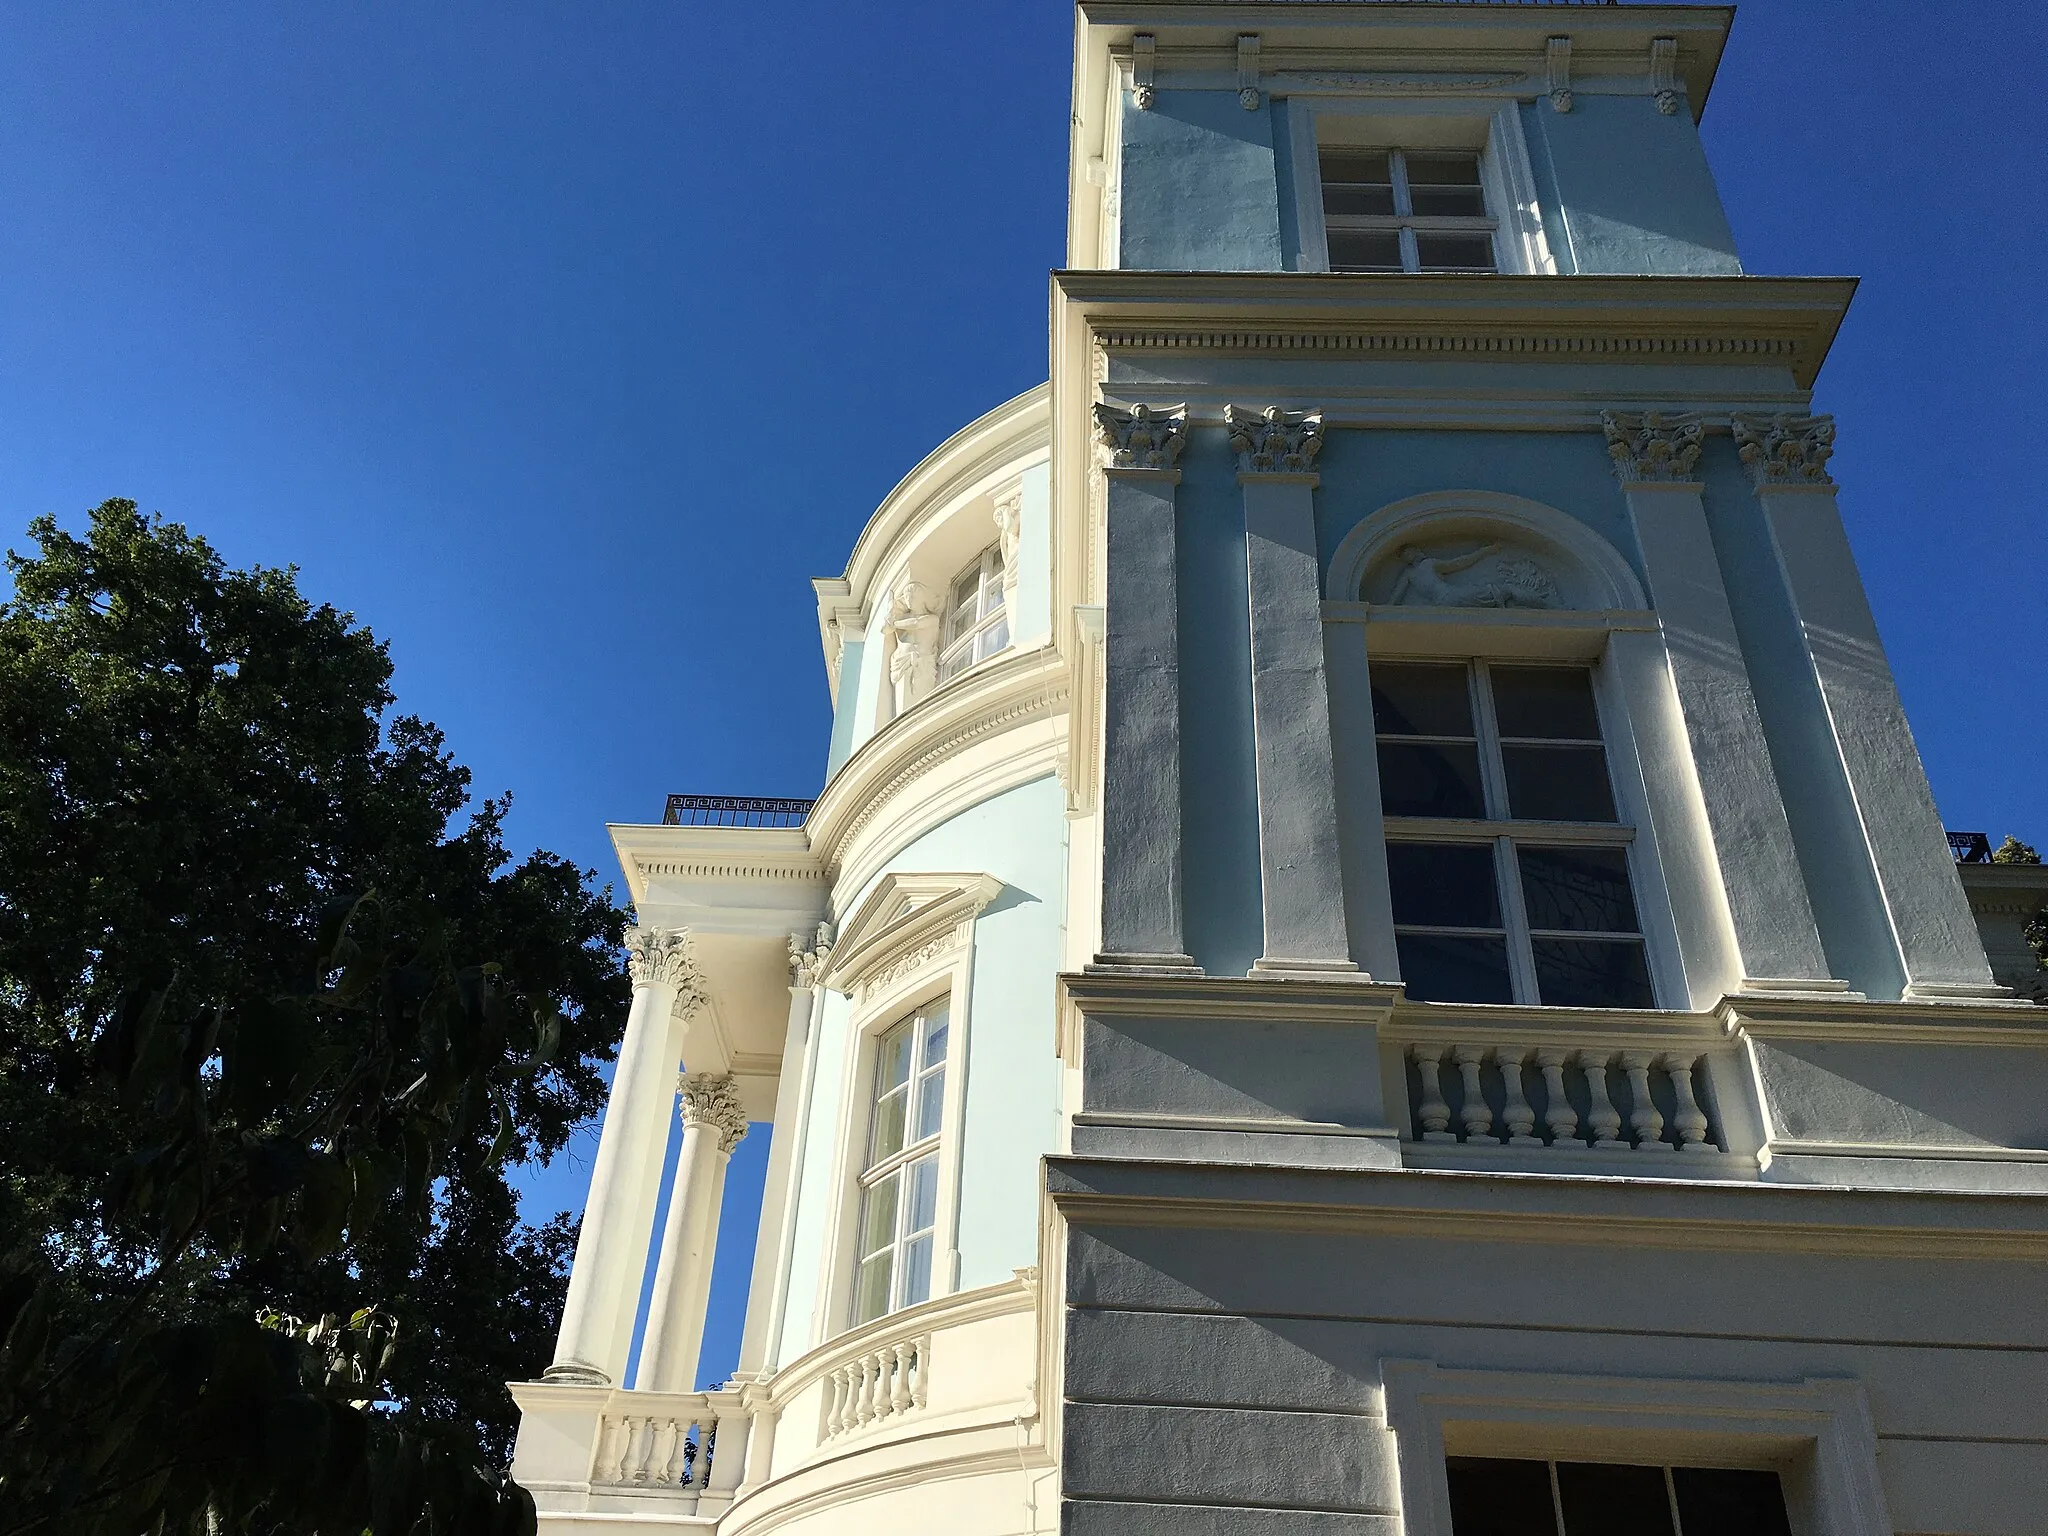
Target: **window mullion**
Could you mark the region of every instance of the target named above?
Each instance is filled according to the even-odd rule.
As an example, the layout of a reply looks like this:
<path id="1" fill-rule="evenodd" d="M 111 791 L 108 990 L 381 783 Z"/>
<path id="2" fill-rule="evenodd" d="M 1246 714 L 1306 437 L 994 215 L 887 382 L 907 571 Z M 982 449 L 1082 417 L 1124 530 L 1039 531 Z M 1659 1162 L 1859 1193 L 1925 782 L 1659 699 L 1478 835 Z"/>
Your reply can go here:
<path id="1" fill-rule="evenodd" d="M 1541 1001 L 1537 987 L 1532 945 L 1516 849 L 1513 838 L 1503 834 L 1494 841 L 1494 861 L 1503 918 L 1507 930 L 1509 966 L 1517 1002 L 1526 1006 L 1538 1006 Z"/>
<path id="2" fill-rule="evenodd" d="M 1473 662 L 1469 675 L 1474 725 L 1488 820 L 1509 821 L 1510 812 L 1497 716 L 1495 709 L 1490 671 L 1487 663 L 1482 660 Z"/>

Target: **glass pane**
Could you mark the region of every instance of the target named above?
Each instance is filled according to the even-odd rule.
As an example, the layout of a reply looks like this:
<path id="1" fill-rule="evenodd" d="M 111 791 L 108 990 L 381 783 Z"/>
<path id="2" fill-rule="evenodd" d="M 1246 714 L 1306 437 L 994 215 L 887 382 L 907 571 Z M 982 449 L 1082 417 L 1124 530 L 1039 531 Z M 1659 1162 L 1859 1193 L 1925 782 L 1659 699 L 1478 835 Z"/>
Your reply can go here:
<path id="1" fill-rule="evenodd" d="M 1506 1003 L 1513 1001 L 1505 938 L 1430 934 L 1398 933 L 1396 938 L 1399 961 L 1408 996 L 1415 1000 L 1441 1002 Z"/>
<path id="2" fill-rule="evenodd" d="M 1507 784 L 1510 815 L 1517 819 L 1567 821 L 1612 824 L 1617 818 L 1602 747 L 1594 746 L 1551 746 L 1503 745 L 1502 758 Z"/>
<path id="3" fill-rule="evenodd" d="M 1447 1457 L 1446 1464 L 1454 1536 L 1557 1536 L 1548 1464 L 1541 1461 Z"/>
<path id="4" fill-rule="evenodd" d="M 889 1295 L 894 1253 L 893 1248 L 863 1262 L 856 1276 L 855 1322 L 866 1322 L 884 1315 L 889 1309 Z"/>
<path id="5" fill-rule="evenodd" d="M 926 1009 L 921 1020 L 918 1062 L 920 1071 L 944 1061 L 947 1052 L 949 1009 L 948 1003 L 940 1002 Z"/>
<path id="6" fill-rule="evenodd" d="M 878 1102 L 875 1108 L 869 1160 L 870 1166 L 893 1154 L 903 1146 L 908 1098 L 908 1088 L 892 1091 Z"/>
<path id="7" fill-rule="evenodd" d="M 1389 815 L 1453 818 L 1478 818 L 1485 815 L 1477 749 L 1474 745 L 1447 745 L 1381 740 L 1378 749 L 1383 809 Z"/>
<path id="8" fill-rule="evenodd" d="M 1547 1006 L 1648 1009 L 1655 1005 L 1641 940 L 1588 940 L 1539 937 L 1532 940 L 1540 1003 Z"/>
<path id="9" fill-rule="evenodd" d="M 1465 737 L 1474 736 L 1466 667 L 1458 666 L 1399 664 L 1372 664 L 1370 671 L 1375 727 L 1378 734 Z"/>
<path id="10" fill-rule="evenodd" d="M 1406 156 L 1406 166 L 1411 188 L 1424 186 L 1476 188 L 1480 186 L 1479 157 L 1472 153 L 1420 153 L 1411 151 Z"/>
<path id="11" fill-rule="evenodd" d="M 1000 618 L 988 629 L 983 632 L 975 647 L 978 659 L 984 659 L 1003 650 L 1009 644 L 1009 629 L 1007 618 Z"/>
<path id="12" fill-rule="evenodd" d="M 1326 232 L 1331 270 L 1339 272 L 1399 272 L 1403 270 L 1398 232 L 1393 230 L 1349 230 L 1331 229 Z"/>
<path id="13" fill-rule="evenodd" d="M 942 1124 L 945 1077 L 945 1070 L 941 1066 L 921 1079 L 917 1089 L 918 1103 L 912 1139 L 919 1141 L 938 1134 Z"/>
<path id="14" fill-rule="evenodd" d="M 1391 185 L 1392 178 L 1389 154 L 1385 151 L 1357 150 L 1352 151 L 1332 150 L 1320 155 L 1320 175 L 1323 183 L 1377 183 Z"/>
<path id="15" fill-rule="evenodd" d="M 1411 207 L 1414 214 L 1421 217 L 1483 217 L 1486 212 L 1483 193 L 1478 187 L 1434 187 L 1411 182 Z"/>
<path id="16" fill-rule="evenodd" d="M 1417 231 L 1419 267 L 1423 271 L 1466 271 L 1491 272 L 1495 270 L 1493 238 L 1487 234 L 1457 234 Z"/>
<path id="17" fill-rule="evenodd" d="M 909 1023 L 906 1022 L 893 1027 L 882 1035 L 877 1046 L 876 1089 L 877 1096 L 906 1082 L 910 1073 L 912 1038 Z"/>
<path id="18" fill-rule="evenodd" d="M 910 1165 L 906 1171 L 910 1186 L 904 1230 L 908 1233 L 927 1231 L 935 1226 L 938 1159 L 933 1156 L 921 1159 Z"/>
<path id="19" fill-rule="evenodd" d="M 1387 850 L 1394 920 L 1400 926 L 1501 928 L 1492 845 L 1469 845 L 1389 842 Z"/>
<path id="20" fill-rule="evenodd" d="M 1391 216 L 1396 212 L 1392 185 L 1353 184 L 1345 185 L 1325 182 L 1322 191 L 1323 205 L 1326 217 L 1337 218 L 1352 216 Z"/>
<path id="21" fill-rule="evenodd" d="M 1601 738 L 1589 672 L 1582 668 L 1547 668 L 1496 665 L 1490 669 L 1498 726 L 1503 737 L 1598 742 Z"/>
<path id="22" fill-rule="evenodd" d="M 1625 851 L 1617 849 L 1522 848 L 1518 849 L 1525 904 L 1531 929 L 1616 933 L 1639 932 Z"/>
<path id="23" fill-rule="evenodd" d="M 1598 1464 L 1559 1463 L 1556 1470 L 1567 1536 L 1673 1536 L 1669 1502 L 1663 1468 Z"/>
<path id="24" fill-rule="evenodd" d="M 892 1173 L 867 1189 L 863 1194 L 860 1227 L 860 1253 L 866 1256 L 891 1247 L 895 1240 L 899 1173 Z"/>
<path id="25" fill-rule="evenodd" d="M 1681 1467 L 1671 1469 L 1684 1536 L 1792 1536 L 1778 1473 L 1767 1471 L 1705 1469 Z"/>
<path id="26" fill-rule="evenodd" d="M 904 1252 L 904 1271 L 900 1306 L 909 1306 L 929 1299 L 934 1239 L 928 1235 L 906 1245 Z"/>

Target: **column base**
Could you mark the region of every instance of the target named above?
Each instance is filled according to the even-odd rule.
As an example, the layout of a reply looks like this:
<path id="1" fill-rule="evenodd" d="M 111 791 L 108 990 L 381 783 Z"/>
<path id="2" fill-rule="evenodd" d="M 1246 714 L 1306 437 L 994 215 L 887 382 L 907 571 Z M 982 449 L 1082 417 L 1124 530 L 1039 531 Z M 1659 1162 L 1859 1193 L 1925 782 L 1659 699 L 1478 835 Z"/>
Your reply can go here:
<path id="1" fill-rule="evenodd" d="M 575 1361 L 553 1363 L 543 1371 L 540 1379 L 545 1382 L 565 1385 L 612 1386 L 612 1381 L 608 1374 L 596 1367 Z"/>
<path id="2" fill-rule="evenodd" d="M 1993 983 L 1945 983 L 1924 982 L 1908 984 L 1903 990 L 1901 1000 L 1906 1002 L 2008 1006 L 2030 1008 L 2038 1006 L 2027 999 L 2018 997 L 2013 988 Z"/>
<path id="3" fill-rule="evenodd" d="M 1097 954 L 1083 969 L 1085 974 L 1150 975 L 1188 977 L 1204 975 L 1203 970 L 1193 957 L 1182 953 L 1110 952 Z"/>
<path id="4" fill-rule="evenodd" d="M 1255 960 L 1247 976 L 1258 979 L 1281 979 L 1370 982 L 1373 978 L 1351 961 L 1288 957 L 1263 956 Z"/>

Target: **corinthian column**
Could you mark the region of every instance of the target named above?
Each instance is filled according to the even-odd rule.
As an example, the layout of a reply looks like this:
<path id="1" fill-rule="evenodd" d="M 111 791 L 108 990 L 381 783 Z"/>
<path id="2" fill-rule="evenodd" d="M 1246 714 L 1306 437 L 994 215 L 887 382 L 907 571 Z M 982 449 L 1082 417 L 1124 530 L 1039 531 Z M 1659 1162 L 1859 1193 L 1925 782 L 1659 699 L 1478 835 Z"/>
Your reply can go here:
<path id="1" fill-rule="evenodd" d="M 731 1154 L 746 1134 L 748 1121 L 731 1074 L 690 1074 L 680 1082 L 684 1131 L 650 1303 L 648 1326 L 634 1387 L 642 1391 L 693 1392 L 703 1336 L 726 1170 Z"/>
<path id="2" fill-rule="evenodd" d="M 632 1004 L 613 1079 L 562 1316 L 555 1358 L 544 1379 L 605 1385 L 621 1382 L 649 1241 L 667 1130 L 667 1111 L 674 1092 L 675 1057 L 671 1052 L 671 1019 L 696 1009 L 702 994 L 686 931 L 638 928 L 628 935 L 628 962 L 634 984 Z"/>

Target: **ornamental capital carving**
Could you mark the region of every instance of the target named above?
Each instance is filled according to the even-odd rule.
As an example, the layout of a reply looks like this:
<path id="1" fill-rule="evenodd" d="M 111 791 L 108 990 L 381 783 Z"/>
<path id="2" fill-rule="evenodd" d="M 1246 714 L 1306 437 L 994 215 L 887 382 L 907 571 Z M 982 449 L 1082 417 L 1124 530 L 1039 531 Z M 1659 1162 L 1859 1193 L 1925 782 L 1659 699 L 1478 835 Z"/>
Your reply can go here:
<path id="1" fill-rule="evenodd" d="M 674 990 L 673 1012 L 679 1017 L 687 1017 L 702 1005 L 703 997 L 702 977 L 694 959 L 688 930 L 635 927 L 626 934 L 627 961 L 634 987 L 666 986 Z"/>
<path id="2" fill-rule="evenodd" d="M 1678 45 L 1676 37 L 1660 37 L 1652 40 L 1650 58 L 1650 85 L 1657 109 L 1663 115 L 1675 115 L 1680 107 L 1682 95 L 1676 73 Z"/>
<path id="3" fill-rule="evenodd" d="M 1731 418 L 1734 437 L 1742 462 L 1758 488 L 1782 485 L 1833 486 L 1826 464 L 1833 454 L 1836 431 L 1833 416 L 1779 414 L 1771 417 L 1740 415 Z"/>
<path id="4" fill-rule="evenodd" d="M 719 1131 L 719 1151 L 728 1157 L 745 1136 L 749 1123 L 732 1074 L 697 1073 L 682 1075 L 679 1086 L 682 1099 L 682 1116 L 685 1127 L 704 1125 Z"/>
<path id="5" fill-rule="evenodd" d="M 826 922 L 818 925 L 813 935 L 791 934 L 788 939 L 792 987 L 802 989 L 814 988 L 831 954 L 833 947 L 833 924 Z"/>
<path id="6" fill-rule="evenodd" d="M 1108 455 L 1108 467 L 1114 469 L 1174 469 L 1185 442 L 1186 407 L 1182 405 L 1164 411 L 1142 404 L 1128 409 L 1100 402 L 1093 409 L 1100 440 Z"/>
<path id="7" fill-rule="evenodd" d="M 1703 448 L 1704 426 L 1697 413 L 1629 412 L 1603 412 L 1602 421 L 1615 471 L 1623 483 L 1690 482 L 1695 478 L 1695 470 Z"/>
<path id="8" fill-rule="evenodd" d="M 1238 454 L 1240 473 L 1310 473 L 1323 440 L 1324 425 L 1321 411 L 1289 413 L 1273 406 L 1258 412 L 1232 405 L 1225 408 L 1232 449 Z"/>

